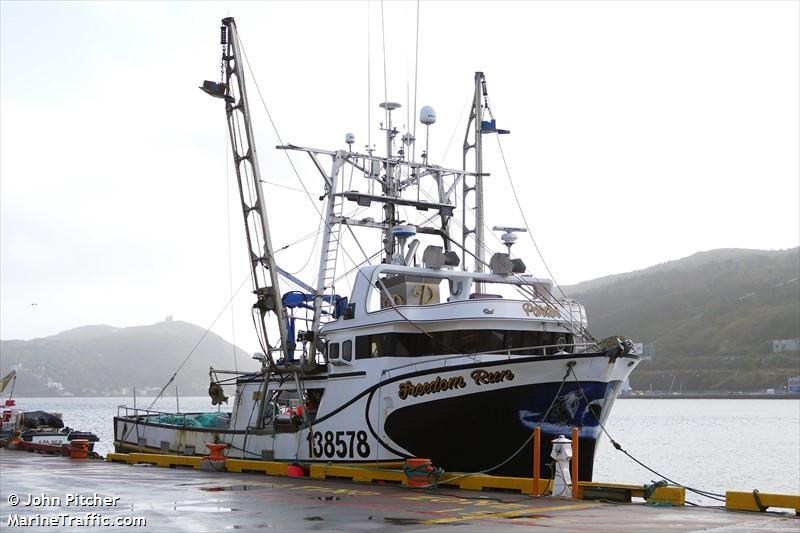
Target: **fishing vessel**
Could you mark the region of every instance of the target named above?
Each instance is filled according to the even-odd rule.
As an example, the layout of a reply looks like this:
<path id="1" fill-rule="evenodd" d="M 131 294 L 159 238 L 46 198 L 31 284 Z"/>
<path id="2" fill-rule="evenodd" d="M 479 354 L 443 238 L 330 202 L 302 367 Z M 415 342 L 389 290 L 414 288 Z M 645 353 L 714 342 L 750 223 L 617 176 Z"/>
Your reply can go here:
<path id="1" fill-rule="evenodd" d="M 529 274 L 522 258 L 514 257 L 513 246 L 524 227 L 486 226 L 484 204 L 483 138 L 510 132 L 499 128 L 488 104 L 486 76 L 476 71 L 472 85 L 472 107 L 464 139 L 462 169 L 448 168 L 430 162 L 427 147 L 417 158 L 413 132 L 402 132 L 393 126 L 393 113 L 402 105 L 388 101 L 380 104 L 386 148 L 354 151 L 355 137 L 348 133 L 341 149 L 319 149 L 283 143 L 278 149 L 307 156 L 324 189 L 318 213 L 322 224 L 316 282 L 307 283 L 279 267 L 273 250 L 268 196 L 263 191 L 245 83 L 241 45 L 233 18 L 224 18 L 221 25 L 222 80 L 204 82 L 201 89 L 224 102 L 246 233 L 255 299 L 252 310 L 261 345 L 261 371 L 244 373 L 213 372 L 209 391 L 215 405 L 227 401 L 224 386 L 233 387 L 230 412 L 213 417 L 121 407 L 113 422 L 116 451 L 205 455 L 207 443 L 225 444 L 227 457 L 301 463 L 390 463 L 423 456 L 445 470 L 523 476 L 532 475 L 532 429 L 540 427 L 543 435 L 542 468 L 547 468 L 550 440 L 579 427 L 581 479 L 591 480 L 595 445 L 621 386 L 640 360 L 631 343 L 618 336 L 598 342 L 588 331 L 584 307 L 559 292 L 552 280 Z M 426 131 L 436 120 L 434 108 L 423 106 L 419 118 Z M 491 231 L 497 231 L 504 250 L 491 252 L 486 245 Z M 352 291 L 342 296 L 336 288 L 348 274 Z M 342 273 L 344 261 L 357 267 Z"/>
<path id="2" fill-rule="evenodd" d="M 0 415 L 0 448 L 4 448 L 59 455 L 70 455 L 74 441 L 85 441 L 86 453 L 93 453 L 94 443 L 100 440 L 94 433 L 75 430 L 65 426 L 61 414 L 42 411 L 26 411 L 19 409 L 13 397 L 13 393 L 16 380 L 16 369 L 0 379 L 0 404 L 2 408 Z M 10 383 L 11 387 L 7 398 L 3 399 L 2 394 Z"/>

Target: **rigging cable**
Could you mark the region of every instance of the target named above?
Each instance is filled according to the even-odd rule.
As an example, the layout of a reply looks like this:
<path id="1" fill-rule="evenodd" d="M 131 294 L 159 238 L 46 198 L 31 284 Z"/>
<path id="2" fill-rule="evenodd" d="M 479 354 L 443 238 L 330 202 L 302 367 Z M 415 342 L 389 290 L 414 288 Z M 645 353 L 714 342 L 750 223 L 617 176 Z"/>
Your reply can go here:
<path id="1" fill-rule="evenodd" d="M 228 307 L 232 303 L 233 299 L 251 277 L 249 271 L 247 275 L 234 294 L 226 303 L 209 326 L 206 329 L 190 351 L 186 356 L 165 385 L 162 388 L 159 393 L 154 399 L 147 410 L 151 410 L 155 404 L 162 396 L 167 387 L 174 381 L 178 374 L 194 352 L 199 346 Z"/>
<path id="2" fill-rule="evenodd" d="M 565 299 L 567 296 L 556 280 L 545 261 L 531 232 L 517 196 L 516 192 L 504 154 L 500 145 L 500 150 L 509 182 L 513 191 L 516 202 L 526 226 L 527 231 L 542 262 L 551 278 L 554 284 L 562 294 Z M 552 302 L 566 311 L 570 318 L 570 323 L 573 330 L 577 329 L 586 337 L 596 342 L 594 336 L 580 323 L 576 329 L 571 310 L 566 307 L 549 289 L 545 289 L 546 295 L 551 297 Z M 527 287 L 517 287 L 518 292 L 522 293 L 527 293 L 529 299 L 535 299 L 535 293 L 531 294 Z M 446 155 L 461 119 L 460 117 L 458 122 L 445 152 Z M 468 254 L 477 260 L 476 256 L 453 241 L 458 246 Z M 485 243 L 481 243 L 481 247 L 488 252 L 492 251 Z M 451 219 L 457 226 L 462 227 L 457 218 Z M 488 106 L 488 96 L 485 96 L 486 100 L 486 105 L 491 117 L 491 111 Z M 491 231 L 489 231 L 495 238 L 498 242 L 502 241 Z M 425 191 L 422 192 L 430 199 L 434 199 Z M 487 225 L 483 224 L 485 229 L 490 229 Z M 499 134 L 497 134 L 498 143 L 500 143 Z M 519 279 L 521 279 L 520 275 L 514 274 Z M 484 260 L 483 265 L 489 266 Z M 462 113 L 466 107 L 466 103 Z"/>
<path id="3" fill-rule="evenodd" d="M 297 270 L 293 272 L 289 272 L 289 274 L 296 275 L 303 271 L 308 265 L 311 260 L 315 254 L 314 249 L 315 251 L 322 229 L 322 222 L 321 218 L 319 223 L 317 231 L 313 233 L 315 233 L 315 238 L 311 248 L 312 252 L 309 255 L 305 263 Z"/>
<path id="4" fill-rule="evenodd" d="M 275 134 L 280 144 L 285 145 L 265 101 L 257 80 L 253 72 L 240 37 L 238 31 L 237 36 L 245 63 L 256 88 L 260 100 Z M 312 197 L 301 177 L 288 151 L 283 150 L 294 173 L 317 214 L 321 217 L 323 217 Z"/>
<path id="5" fill-rule="evenodd" d="M 269 120 L 274 132 L 278 139 L 281 145 L 285 144 L 269 111 L 257 80 L 253 72 L 240 37 L 237 31 L 237 38 L 239 39 L 240 47 L 246 65 L 255 85 L 260 100 Z M 284 151 L 294 173 L 301 185 L 314 210 L 322 222 L 329 231 L 333 232 L 332 228 L 330 227 L 321 211 L 320 211 L 308 189 L 302 179 L 292 159 L 287 150 Z M 343 253 L 354 262 L 345 248 L 342 248 Z"/>
<path id="6" fill-rule="evenodd" d="M 550 302 L 564 310 L 570 318 L 569 323 L 572 334 L 579 334 L 593 341 L 596 345 L 596 340 L 587 329 L 581 324 L 577 324 L 572 316 L 572 311 L 547 288 L 541 287 L 546 292 L 545 296 L 550 296 Z M 531 289 L 529 285 L 514 285 L 514 289 L 539 309 L 544 310 L 545 308 L 535 301 L 537 297 L 536 291 Z M 451 242 L 473 258 L 478 260 L 477 256 L 469 250 L 462 247 L 459 243 L 448 237 Z M 458 227 L 463 228 L 462 224 L 455 217 L 450 221 Z M 426 190 L 421 191 L 429 200 L 434 201 L 434 199 Z M 480 243 L 484 250 L 491 253 L 493 251 L 484 243 Z M 520 281 L 526 281 L 518 274 L 513 272 L 513 276 Z M 490 231 L 489 233 L 499 242 L 501 242 L 497 235 Z M 486 261 L 482 261 L 484 266 L 490 266 Z M 488 230 L 489 226 L 483 225 Z"/>
<path id="7" fill-rule="evenodd" d="M 513 183 L 505 156 L 502 147 L 500 139 L 500 135 L 496 133 L 495 135 L 497 140 L 501 156 L 512 191 L 515 201 L 519 210 L 528 233 L 533 244 L 545 268 L 553 282 L 564 297 L 567 298 L 566 294 L 556 280 L 549 268 L 533 236 L 523 210 Z"/>
<path id="8" fill-rule="evenodd" d="M 307 193 L 304 190 L 289 186 L 274 182 L 263 179 L 261 179 L 261 183 L 262 183 L 294 191 L 302 193 Z"/>
<path id="9" fill-rule="evenodd" d="M 609 439 L 614 448 L 620 451 L 641 466 L 652 473 L 673 484 L 702 496 L 719 501 L 725 502 L 725 495 L 694 488 L 676 482 L 651 468 L 640 461 L 622 448 L 621 444 L 614 440 L 608 432 L 597 414 L 591 409 L 587 409 L 594 417 L 597 421 L 603 432 Z M 584 400 L 589 406 L 589 400 L 584 391 L 578 378 L 574 371 L 574 367 L 570 367 L 568 372 L 572 373 L 580 393 Z"/>
<path id="10" fill-rule="evenodd" d="M 467 107 L 472 100 L 471 96 L 464 104 L 461 110 L 453 132 L 449 140 L 441 160 L 444 161 L 447 155 L 452 144 L 452 142 L 457 132 L 459 131 L 462 119 L 464 116 Z"/>

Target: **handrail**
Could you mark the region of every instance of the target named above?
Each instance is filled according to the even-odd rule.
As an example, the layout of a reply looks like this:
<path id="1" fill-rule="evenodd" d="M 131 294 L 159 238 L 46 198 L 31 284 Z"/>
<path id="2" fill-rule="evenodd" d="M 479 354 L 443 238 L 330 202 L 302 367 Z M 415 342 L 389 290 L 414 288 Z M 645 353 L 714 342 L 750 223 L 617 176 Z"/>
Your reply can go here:
<path id="1" fill-rule="evenodd" d="M 417 361 L 382 370 L 382 374 L 401 369 L 421 364 L 433 363 L 441 361 L 446 361 L 451 359 L 467 357 L 472 358 L 482 355 L 498 355 L 507 354 L 509 358 L 513 355 L 532 355 L 545 358 L 551 356 L 539 354 L 512 354 L 509 352 L 517 352 L 523 350 L 538 350 L 550 348 L 568 347 L 570 346 L 575 347 L 596 346 L 596 343 L 570 343 L 572 344 L 548 345 L 544 345 L 509 349 L 505 349 L 475 353 L 450 354 L 434 359 L 428 359 L 424 361 Z"/>

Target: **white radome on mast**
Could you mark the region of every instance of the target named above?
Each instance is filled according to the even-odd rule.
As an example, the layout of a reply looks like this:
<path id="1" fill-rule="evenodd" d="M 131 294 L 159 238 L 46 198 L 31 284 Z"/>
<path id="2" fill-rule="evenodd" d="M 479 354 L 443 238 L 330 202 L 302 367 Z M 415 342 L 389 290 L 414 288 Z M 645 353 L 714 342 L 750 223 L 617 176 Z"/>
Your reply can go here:
<path id="1" fill-rule="evenodd" d="M 420 110 L 419 122 L 426 126 L 426 137 L 425 150 L 423 154 L 423 161 L 427 165 L 429 149 L 429 127 L 436 122 L 437 117 L 434 108 L 429 105 L 425 105 Z"/>

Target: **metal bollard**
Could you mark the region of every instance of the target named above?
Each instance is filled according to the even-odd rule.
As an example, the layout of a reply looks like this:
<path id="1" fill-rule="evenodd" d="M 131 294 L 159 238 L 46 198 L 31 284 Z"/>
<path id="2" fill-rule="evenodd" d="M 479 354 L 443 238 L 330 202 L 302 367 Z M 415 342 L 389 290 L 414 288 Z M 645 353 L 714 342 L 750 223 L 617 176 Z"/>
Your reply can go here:
<path id="1" fill-rule="evenodd" d="M 554 476 L 554 482 L 552 496 L 572 498 L 570 470 L 570 459 L 572 456 L 571 440 L 567 438 L 563 435 L 559 435 L 557 438 L 552 440 L 552 448 L 550 456 L 556 461 Z"/>

